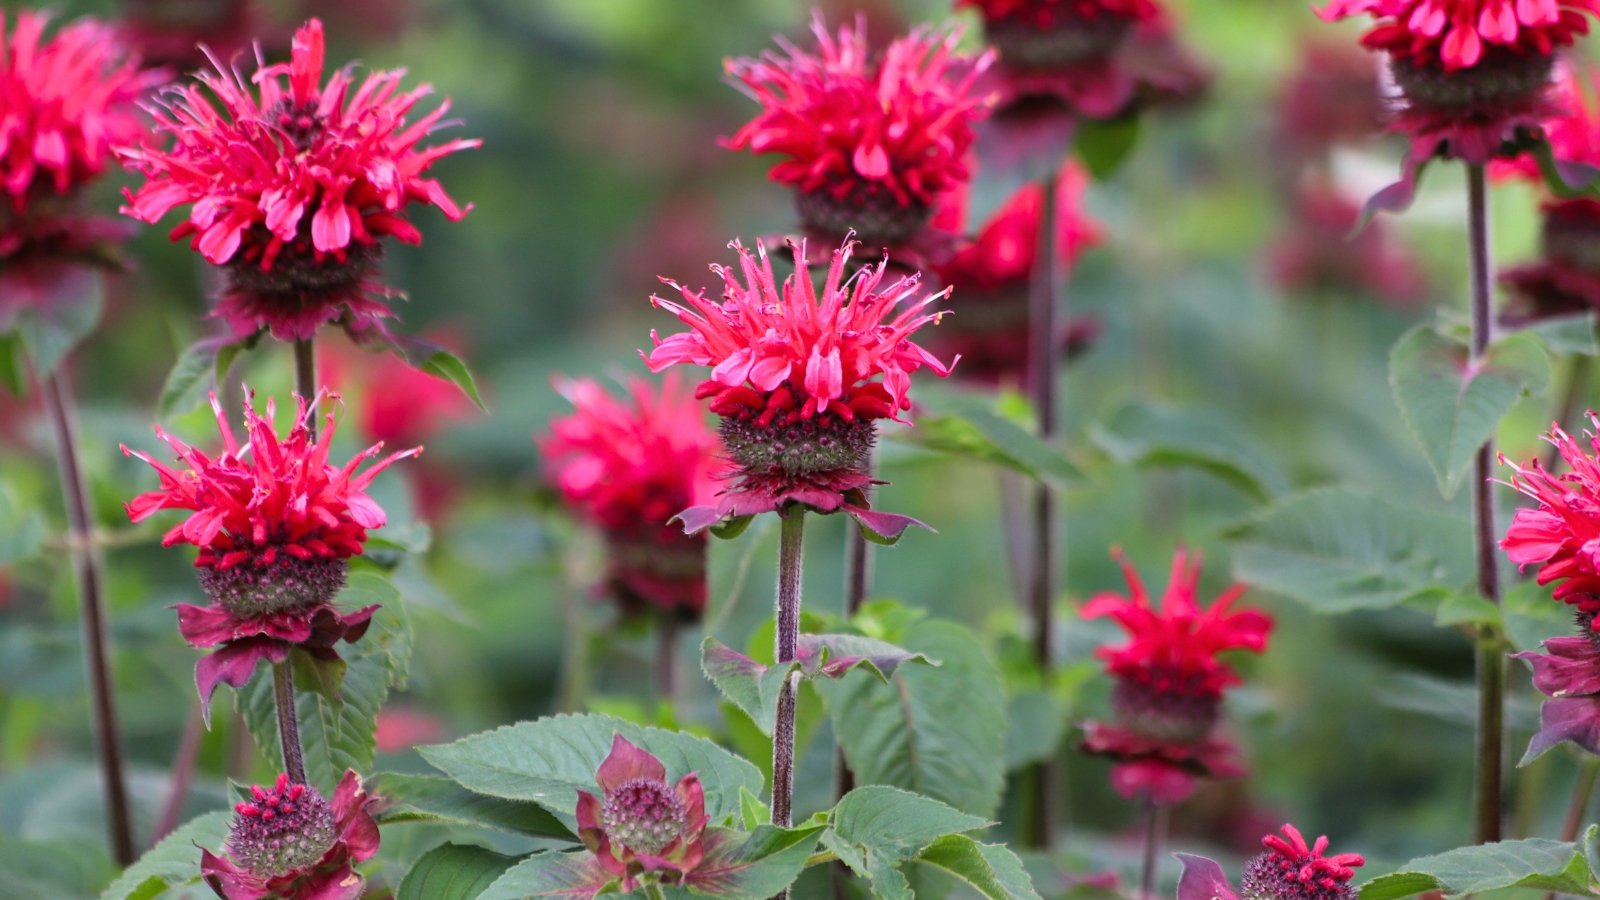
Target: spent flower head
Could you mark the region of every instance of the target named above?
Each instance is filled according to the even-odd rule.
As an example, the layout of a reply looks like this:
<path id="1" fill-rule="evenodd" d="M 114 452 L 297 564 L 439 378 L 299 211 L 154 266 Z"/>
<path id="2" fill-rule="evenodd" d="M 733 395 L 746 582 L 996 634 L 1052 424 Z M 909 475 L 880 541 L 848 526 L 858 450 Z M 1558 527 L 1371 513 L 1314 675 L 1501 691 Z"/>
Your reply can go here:
<path id="1" fill-rule="evenodd" d="M 1265 850 L 1247 862 L 1238 893 L 1234 892 L 1225 874 L 1214 860 L 1187 854 L 1176 854 L 1184 867 L 1178 889 L 1178 900 L 1240 900 L 1241 896 L 1247 900 L 1354 900 L 1358 893 L 1351 883 L 1355 869 L 1365 864 L 1364 858 L 1358 853 L 1327 854 L 1329 839 L 1322 835 L 1309 845 L 1301 832 L 1291 824 L 1284 824 L 1280 834 L 1265 835 L 1261 842 Z"/>
<path id="2" fill-rule="evenodd" d="M 321 22 L 312 18 L 295 35 L 290 62 L 260 65 L 251 79 L 215 59 L 216 71 L 197 73 L 194 84 L 175 88 L 153 115 L 172 143 L 166 149 L 153 143 L 122 150 L 125 164 L 145 176 L 145 184 L 128 194 L 127 214 L 152 224 L 178 208 L 186 213 L 171 235 L 174 240 L 186 239 L 210 263 L 227 268 L 228 283 L 215 315 L 224 319 L 240 341 L 268 328 L 280 340 L 308 339 L 323 324 L 339 322 L 355 335 L 382 328 L 381 320 L 393 314 L 378 297 L 390 292 L 374 280 L 383 237 L 420 244 L 422 234 L 406 215 L 410 204 L 435 205 L 452 221 L 466 214 L 425 171 L 439 158 L 481 144 L 479 140 L 459 139 L 425 147 L 422 142 L 445 124 L 448 100 L 412 121 L 407 121 L 431 87 L 402 90 L 400 70 L 373 72 L 358 82 L 350 68 L 339 69 L 324 81 L 324 37 Z"/>
<path id="3" fill-rule="evenodd" d="M 641 877 L 658 883 L 677 884 L 692 874 L 705 855 L 702 834 L 708 821 L 703 788 L 695 772 L 686 774 L 669 786 L 665 766 L 651 753 L 633 744 L 619 733 L 614 735 L 612 748 L 595 775 L 601 795 L 579 790 L 576 811 L 579 835 L 604 871 L 622 880 L 624 890 L 633 890 Z"/>
<path id="4" fill-rule="evenodd" d="M 353 867 L 376 854 L 381 836 L 369 809 L 376 799 L 367 794 L 358 775 L 347 769 L 330 802 L 310 785 L 291 783 L 287 775 L 279 775 L 273 787 L 251 786 L 251 799 L 237 804 L 222 857 L 202 849 L 201 873 L 210 887 L 224 900 L 353 900 L 361 895 L 366 883 Z"/>

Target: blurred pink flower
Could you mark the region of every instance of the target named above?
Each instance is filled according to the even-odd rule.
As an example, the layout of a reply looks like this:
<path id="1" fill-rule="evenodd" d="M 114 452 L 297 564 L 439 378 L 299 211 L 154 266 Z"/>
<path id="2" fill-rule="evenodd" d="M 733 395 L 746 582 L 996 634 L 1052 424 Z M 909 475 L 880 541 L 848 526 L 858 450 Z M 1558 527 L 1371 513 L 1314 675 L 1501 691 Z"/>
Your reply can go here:
<path id="1" fill-rule="evenodd" d="M 1293 193 L 1290 221 L 1268 249 L 1267 264 L 1270 279 L 1280 292 L 1313 296 L 1327 292 L 1367 294 L 1399 308 L 1413 304 L 1425 297 L 1426 283 L 1418 261 L 1400 245 L 1382 221 L 1372 220 L 1351 236 L 1361 214 L 1360 205 L 1325 179 L 1302 180 Z"/>
<path id="2" fill-rule="evenodd" d="M 1552 596 L 1574 607 L 1585 633 L 1597 632 L 1595 617 L 1600 611 L 1600 462 L 1556 423 L 1544 438 L 1557 449 L 1572 471 L 1558 476 L 1546 470 L 1536 458 L 1521 466 L 1499 457 L 1513 472 L 1507 484 L 1536 501 L 1537 508 L 1518 508 L 1500 544 L 1511 561 L 1520 567 L 1538 566 L 1537 581 L 1540 585 L 1556 584 Z M 1600 451 L 1600 440 L 1593 431 L 1586 433 L 1590 447 Z M 1600 428 L 1600 415 L 1590 411 L 1590 421 Z"/>

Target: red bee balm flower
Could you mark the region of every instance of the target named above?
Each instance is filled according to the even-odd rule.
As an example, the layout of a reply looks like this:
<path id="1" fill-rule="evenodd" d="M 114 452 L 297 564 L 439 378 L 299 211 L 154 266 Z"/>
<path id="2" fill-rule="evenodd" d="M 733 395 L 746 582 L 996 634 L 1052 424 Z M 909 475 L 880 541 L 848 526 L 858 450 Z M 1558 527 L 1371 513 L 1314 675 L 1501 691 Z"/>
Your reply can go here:
<path id="1" fill-rule="evenodd" d="M 110 26 L 86 18 L 66 25 L 46 40 L 47 14 L 22 10 L 8 31 L 6 16 L 0 11 L 0 332 L 9 329 L 9 319 L 24 306 L 40 306 L 69 291 L 64 279 L 82 271 L 83 262 L 110 261 L 109 245 L 124 236 L 124 230 L 78 212 L 76 198 L 81 189 L 104 173 L 116 144 L 133 139 L 143 130 L 134 101 L 162 81 L 161 72 L 141 72 Z"/>
<path id="2" fill-rule="evenodd" d="M 625 611 L 633 613 L 649 609 L 694 619 L 705 609 L 705 537 L 688 535 L 668 523 L 679 511 L 712 500 L 715 490 L 714 474 L 721 468 L 719 439 L 705 426 L 702 406 L 669 374 L 658 393 L 641 378 L 627 383 L 627 400 L 617 400 L 591 379 L 558 382 L 557 387 L 576 409 L 572 415 L 551 420 L 550 436 L 541 441 L 548 474 L 570 507 L 601 529 L 608 546 L 608 586 Z"/>
<path id="3" fill-rule="evenodd" d="M 362 894 L 366 883 L 352 866 L 374 856 L 381 840 L 378 827 L 368 808 L 377 800 L 367 794 L 357 773 L 348 769 L 337 787 L 331 804 L 309 785 L 290 783 L 287 775 L 280 775 L 272 789 L 252 785 L 252 800 L 237 804 L 223 858 L 202 848 L 201 872 L 208 885 L 224 900 L 354 900 Z"/>
<path id="4" fill-rule="evenodd" d="M 869 511 L 864 491 L 872 484 L 868 462 L 878 418 L 904 421 L 899 414 L 910 409 L 910 375 L 924 366 L 945 377 L 951 369 L 910 339 L 915 330 L 938 321 L 941 314 L 923 314 L 924 307 L 948 295 L 948 291 L 920 296 L 919 278 L 913 274 L 883 285 L 887 262 L 865 266 L 846 279 L 854 243 L 847 242 L 835 252 L 820 293 L 813 284 L 803 244 L 795 247 L 797 271 L 778 287 L 770 260 L 759 244 L 754 254 L 735 242 L 740 270 L 711 267 L 725 282 L 721 304 L 675 283 L 687 306 L 652 296 L 652 303 L 677 315 L 692 330 L 662 338 L 652 333 L 655 346 L 646 359 L 653 372 L 681 363 L 712 367 L 711 376 L 696 391 L 722 419 L 721 433 L 737 483 L 722 493 L 716 506 L 690 509 L 681 517 L 692 532 L 728 517 L 744 517 L 798 503 L 825 514 L 844 509 L 877 534 L 897 537 L 913 520 Z"/>
<path id="5" fill-rule="evenodd" d="M 1355 853 L 1326 854 L 1329 839 L 1321 835 L 1309 846 L 1300 831 L 1292 825 L 1284 824 L 1281 835 L 1269 834 L 1261 839 L 1266 851 L 1249 860 L 1246 866 L 1239 893 L 1235 893 L 1218 863 L 1207 858 L 1185 854 L 1176 854 L 1185 867 L 1178 888 L 1178 900 L 1240 900 L 1241 895 L 1252 900 L 1354 900 L 1358 893 L 1350 883 L 1355 869 L 1365 864 L 1364 857 Z"/>
<path id="6" fill-rule="evenodd" d="M 1241 584 L 1228 589 L 1209 609 L 1201 611 L 1195 597 L 1200 570 L 1198 560 L 1190 567 L 1188 553 L 1179 549 L 1174 558 L 1172 573 L 1160 610 L 1153 608 L 1138 573 L 1117 553 L 1129 585 L 1130 597 L 1109 593 L 1093 596 L 1080 611 L 1084 619 L 1110 615 L 1132 638 L 1127 644 L 1098 650 L 1116 684 L 1112 696 L 1114 723 L 1088 723 L 1084 749 L 1119 760 L 1112 774 L 1113 786 L 1127 797 L 1146 792 L 1155 803 L 1177 803 L 1193 791 L 1194 775 L 1242 775 L 1229 743 L 1215 735 L 1224 689 L 1240 681 L 1233 669 L 1216 657 L 1222 652 L 1235 649 L 1263 652 L 1272 626 L 1272 618 L 1256 610 L 1227 611 L 1229 606 L 1247 589 Z"/>
<path id="7" fill-rule="evenodd" d="M 1380 21 L 1361 40 L 1370 49 L 1386 52 L 1401 101 L 1393 127 L 1412 136 L 1412 158 L 1419 160 L 1432 156 L 1442 143 L 1449 154 L 1479 164 L 1500 153 L 1504 144 L 1525 131 L 1536 132 L 1541 120 L 1556 110 L 1548 96 L 1556 52 L 1589 29 L 1585 16 L 1600 13 L 1600 0 L 1333 0 L 1317 14 L 1329 21 L 1366 13 Z"/>
<path id="8" fill-rule="evenodd" d="M 1537 583 L 1544 585 L 1556 583 L 1552 596 L 1574 607 L 1582 630 L 1594 635 L 1596 614 L 1600 612 L 1600 462 L 1555 423 L 1544 438 L 1555 446 L 1572 470 L 1558 477 L 1545 470 L 1538 460 L 1531 460 L 1526 467 L 1510 463 L 1501 455 L 1501 462 L 1514 470 L 1508 484 L 1538 502 L 1538 507 L 1518 509 L 1500 545 L 1519 567 L 1538 565 Z M 1600 438 L 1588 432 L 1590 446 L 1600 451 Z M 1600 416 L 1590 411 L 1590 420 L 1600 427 Z"/>
<path id="9" fill-rule="evenodd" d="M 375 295 L 389 293 L 373 279 L 384 235 L 419 244 L 421 232 L 403 216 L 407 203 L 436 204 L 452 221 L 466 214 L 425 171 L 437 158 L 480 145 L 478 140 L 457 140 L 424 149 L 416 146 L 442 123 L 448 101 L 409 125 L 405 118 L 430 89 L 426 86 L 400 93 L 401 71 L 374 72 L 357 86 L 349 69 L 339 70 L 323 86 L 324 50 L 322 24 L 313 18 L 296 33 L 290 63 L 262 66 L 253 78 L 259 97 L 238 74 L 219 62 L 216 73 L 197 74 L 198 85 L 179 88 L 156 116 L 159 127 L 175 138 L 170 151 L 151 146 L 121 151 L 126 163 L 149 179 L 129 197 L 124 213 L 153 224 L 176 207 L 188 206 L 187 218 L 172 231 L 173 240 L 185 238 L 211 263 L 226 267 L 230 281 L 215 315 L 225 320 L 240 340 L 266 327 L 280 340 L 308 339 L 324 323 L 339 322 L 354 334 L 381 327 L 380 320 L 393 314 Z"/>
<path id="10" fill-rule="evenodd" d="M 602 796 L 579 790 L 576 814 L 580 837 L 605 873 L 622 879 L 624 891 L 634 890 L 643 875 L 658 883 L 679 883 L 692 873 L 705 856 L 701 837 L 707 823 L 703 788 L 695 772 L 685 775 L 669 788 L 665 766 L 654 756 L 616 733 L 611 750 L 595 775 Z"/>
<path id="11" fill-rule="evenodd" d="M 362 637 L 376 605 L 346 614 L 331 605 L 344 583 L 348 558 L 361 552 L 368 530 L 385 525 L 384 511 L 364 492 L 374 477 L 394 461 L 419 454 L 421 447 L 393 454 L 358 473 L 358 466 L 381 452 L 381 444 L 366 449 L 340 468 L 327 463 L 336 425 L 331 412 L 320 441 L 312 441 L 307 423 L 312 410 L 298 397 L 295 423 L 286 440 L 280 441 L 270 421 L 276 411 L 270 400 L 264 418 L 246 401 L 247 444 L 238 443 L 214 395 L 211 400 L 224 443 L 224 454 L 214 459 L 157 428 L 157 434 L 191 470 L 181 473 L 123 445 L 123 453 L 148 462 L 161 476 L 161 489 L 138 496 L 125 505 L 135 523 L 165 509 L 191 510 L 191 514 L 162 538 L 165 546 L 188 542 L 201 548 L 195 563 L 201 584 L 212 602 L 206 607 L 178 604 L 180 631 L 193 647 L 221 647 L 197 664 L 196 681 L 201 697 L 207 701 L 219 681 L 238 688 L 248 681 L 260 659 L 281 663 L 295 645 L 322 659 L 339 659 L 333 644 Z"/>
<path id="12" fill-rule="evenodd" d="M 780 39 L 781 54 L 769 52 L 757 59 L 730 60 L 725 66 L 733 83 L 763 106 L 763 111 L 723 143 L 730 148 L 789 157 L 771 169 L 771 179 L 794 186 L 801 223 L 818 236 L 835 242 L 852 230 L 873 247 L 906 244 L 924 230 L 942 194 L 965 183 L 969 175 L 964 159 L 973 140 L 972 122 L 984 113 L 983 101 L 971 88 L 989 59 L 964 57 L 953 52 L 960 32 L 920 29 L 891 43 L 877 59 L 868 50 L 864 20 L 830 34 L 819 12 L 811 26 L 818 45 L 814 54 Z"/>

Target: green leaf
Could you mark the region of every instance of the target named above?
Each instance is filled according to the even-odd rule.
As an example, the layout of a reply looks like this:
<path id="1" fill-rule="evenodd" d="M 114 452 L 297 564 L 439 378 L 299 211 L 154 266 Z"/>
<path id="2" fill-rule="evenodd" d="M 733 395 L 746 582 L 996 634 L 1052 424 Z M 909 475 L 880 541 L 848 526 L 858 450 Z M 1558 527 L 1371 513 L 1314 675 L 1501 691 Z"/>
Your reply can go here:
<path id="1" fill-rule="evenodd" d="M 380 824 L 411 822 L 460 824 L 537 837 L 576 841 L 574 833 L 547 811 L 535 804 L 476 794 L 444 777 L 379 772 L 369 783 L 372 794 L 384 797 L 388 805 L 377 817 Z"/>
<path id="2" fill-rule="evenodd" d="M 934 452 L 1007 468 L 1059 488 L 1083 482 L 1083 474 L 1063 453 L 1014 421 L 997 412 L 990 401 L 963 395 L 947 395 L 918 418 L 914 427 L 887 431 L 885 435 Z"/>
<path id="3" fill-rule="evenodd" d="M 484 893 L 497 879 L 519 861 L 517 857 L 503 855 L 479 846 L 448 843 L 433 849 L 420 858 L 406 874 L 399 885 L 396 900 L 474 900 Z"/>
<path id="4" fill-rule="evenodd" d="M 93 331 L 99 321 L 103 304 L 102 281 L 97 273 L 82 279 L 84 291 L 52 298 L 52 302 L 43 308 L 31 307 L 22 311 L 16 318 L 16 332 L 34 369 L 41 377 L 55 371 L 63 358 L 84 338 Z"/>
<path id="5" fill-rule="evenodd" d="M 225 811 L 215 811 L 201 816 L 179 827 L 157 844 L 132 865 L 101 894 L 101 900 L 148 900 L 161 894 L 169 885 L 193 882 L 199 879 L 200 852 L 195 844 L 217 851 L 227 837 L 231 814 Z"/>
<path id="6" fill-rule="evenodd" d="M 1600 353 L 1600 345 L 1596 338 L 1596 316 L 1593 310 L 1574 314 L 1542 318 L 1519 330 L 1539 336 L 1553 354 L 1560 356 L 1575 354 L 1594 356 Z"/>
<path id="7" fill-rule="evenodd" d="M 42 841 L 26 841 L 7 838 L 0 841 L 0 873 L 4 873 L 4 896 L 9 900 L 59 900 L 64 897 L 91 897 L 113 874 L 112 864 L 103 851 L 83 845 L 80 841 L 69 839 Z"/>
<path id="8" fill-rule="evenodd" d="M 1140 129 L 1140 116 L 1131 115 L 1109 120 L 1086 119 L 1079 122 L 1074 142 L 1074 150 L 1094 179 L 1100 181 L 1108 179 L 1125 163 L 1136 147 Z"/>
<path id="9" fill-rule="evenodd" d="M 942 836 L 975 830 L 990 825 L 990 821 L 962 813 L 937 800 L 882 785 L 855 788 L 840 800 L 831 815 L 831 826 L 822 838 L 822 843 L 853 871 L 872 882 L 874 896 L 888 898 L 911 897 L 910 886 L 897 867 Z"/>
<path id="10" fill-rule="evenodd" d="M 1288 482 L 1272 460 L 1259 451 L 1259 443 L 1249 440 L 1244 428 L 1215 410 L 1199 411 L 1160 407 L 1132 402 L 1122 407 L 1092 433 L 1095 441 L 1113 457 L 1122 463 L 1155 468 L 1186 467 L 1204 470 L 1262 502 L 1285 489 Z"/>
<path id="11" fill-rule="evenodd" d="M 1572 615 L 1567 605 L 1552 598 L 1550 586 L 1537 584 L 1534 579 L 1515 580 L 1506 586 L 1501 611 L 1506 636 L 1518 651 L 1540 650 L 1542 641 L 1571 629 Z"/>
<path id="12" fill-rule="evenodd" d="M 1472 577 L 1471 526 L 1466 520 L 1396 503 L 1349 489 L 1319 489 L 1286 498 L 1230 533 L 1235 578 L 1260 589 L 1296 599 L 1318 612 L 1339 613 L 1359 609 L 1385 609 L 1422 596 L 1463 589 Z"/>
<path id="13" fill-rule="evenodd" d="M 18 332 L 0 332 L 0 381 L 13 396 L 20 397 L 27 391 L 28 369 L 22 338 Z"/>
<path id="14" fill-rule="evenodd" d="M 1594 877 L 1579 844 L 1543 839 L 1530 839 L 1465 847 L 1409 861 L 1398 872 L 1376 878 L 1361 887 L 1361 900 L 1394 900 L 1424 891 L 1438 890 L 1449 896 L 1484 892 L 1513 887 L 1584 896 L 1596 896 Z"/>
<path id="15" fill-rule="evenodd" d="M 619 880 L 601 867 L 592 852 L 585 849 L 574 852 L 548 851 L 533 854 L 509 869 L 478 895 L 478 900 L 520 900 L 524 898 L 557 897 L 590 898 L 609 883 Z"/>
<path id="16" fill-rule="evenodd" d="M 182 352 L 165 379 L 158 403 L 158 418 L 165 420 L 173 415 L 190 411 L 200 405 L 217 384 L 216 374 L 218 349 L 213 341 L 202 341 L 191 345 Z"/>
<path id="17" fill-rule="evenodd" d="M 458 387 L 480 410 L 487 411 L 472 374 L 464 362 L 445 348 L 422 339 L 406 336 L 396 336 L 391 339 L 391 346 L 413 368 L 450 382 Z"/>
<path id="18" fill-rule="evenodd" d="M 848 763 L 860 783 L 890 785 L 940 800 L 962 811 L 987 818 L 996 813 L 1003 784 L 1005 701 L 998 669 L 969 629 L 951 623 L 931 621 L 909 627 L 901 643 L 942 662 L 942 666 L 902 666 L 885 680 L 858 671 L 839 679 L 813 682 L 823 698 Z"/>
<path id="19" fill-rule="evenodd" d="M 1008 700 L 1005 746 L 1005 763 L 1007 771 L 1014 771 L 1027 765 L 1052 758 L 1060 747 L 1066 731 L 1068 718 L 1061 704 L 1053 694 L 1042 689 L 1028 689 L 1016 693 Z"/>
<path id="20" fill-rule="evenodd" d="M 686 879 L 686 888 L 667 889 L 667 896 L 706 896 L 738 900 L 773 896 L 789 887 L 799 875 L 817 844 L 818 837 L 825 827 L 820 824 L 808 824 L 793 829 L 764 824 L 750 834 L 719 828 L 708 828 L 704 835 L 704 859 Z"/>
<path id="21" fill-rule="evenodd" d="M 1450 594 L 1441 601 L 1435 613 L 1435 625 L 1442 627 L 1448 627 L 1466 623 L 1498 627 L 1502 623 L 1501 607 L 1480 596 L 1468 594 Z"/>
<path id="22" fill-rule="evenodd" d="M 659 757 L 673 779 L 697 771 L 704 786 L 710 820 L 718 823 L 738 814 L 741 786 L 755 793 L 762 789 L 763 779 L 757 767 L 704 739 L 683 733 L 644 727 L 617 718 L 597 715 L 560 715 L 517 724 L 462 738 L 452 743 L 418 748 L 424 759 L 472 791 L 491 796 L 538 803 L 566 823 L 573 823 L 577 790 L 595 791 L 594 774 L 609 752 L 616 732 Z"/>
<path id="23" fill-rule="evenodd" d="M 909 652 L 895 645 L 868 637 L 846 634 L 803 634 L 798 637 L 797 660 L 788 666 L 765 666 L 708 636 L 702 643 L 702 671 L 726 697 L 746 713 L 763 733 L 770 736 L 775 724 L 777 698 L 786 677 L 797 669 L 806 677 L 838 678 L 854 668 L 863 667 L 886 682 L 889 673 L 902 663 L 913 661 L 936 666 L 925 654 Z"/>
<path id="24" fill-rule="evenodd" d="M 6 484 L 0 483 L 0 566 L 36 556 L 42 548 L 47 529 L 44 519 L 39 510 L 24 506 Z"/>
<path id="25" fill-rule="evenodd" d="M 341 608 L 351 609 L 377 602 L 383 607 L 374 614 L 369 630 L 357 643 L 337 645 L 347 667 L 336 697 L 312 690 L 296 690 L 296 705 L 309 782 L 328 793 L 347 769 L 369 772 L 376 756 L 374 737 L 377 715 L 392 688 L 403 686 L 407 678 L 412 639 L 411 627 L 395 589 L 376 572 L 353 572 L 337 601 Z M 280 755 L 272 674 L 263 668 L 236 696 L 236 705 L 263 754 L 276 765 Z M 297 684 L 315 683 L 323 671 L 302 651 L 291 653 Z"/>
<path id="26" fill-rule="evenodd" d="M 1545 347 L 1532 334 L 1516 333 L 1494 343 L 1480 360 L 1469 363 L 1467 347 L 1424 324 L 1409 330 L 1396 344 L 1390 356 L 1390 384 L 1396 403 L 1436 477 L 1440 491 L 1447 498 L 1452 497 L 1481 447 L 1493 436 L 1502 418 L 1524 394 L 1542 391 L 1550 380 L 1550 360 Z"/>
<path id="27" fill-rule="evenodd" d="M 742 786 L 740 792 L 740 815 L 739 820 L 746 831 L 753 831 L 763 823 L 770 821 L 770 808 L 756 795 Z"/>
<path id="28" fill-rule="evenodd" d="M 1041 900 L 1019 856 L 1004 845 L 984 844 L 964 835 L 948 835 L 937 840 L 918 856 L 918 863 L 942 870 L 966 883 L 984 897 L 994 900 Z"/>

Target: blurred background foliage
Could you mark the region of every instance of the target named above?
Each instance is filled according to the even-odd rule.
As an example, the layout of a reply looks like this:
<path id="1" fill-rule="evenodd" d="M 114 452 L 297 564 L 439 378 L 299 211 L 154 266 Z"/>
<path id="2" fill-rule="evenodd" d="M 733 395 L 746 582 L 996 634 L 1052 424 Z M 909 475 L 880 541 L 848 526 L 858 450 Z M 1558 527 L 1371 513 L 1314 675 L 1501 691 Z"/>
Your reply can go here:
<path id="1" fill-rule="evenodd" d="M 696 0 L 283 0 L 270 9 L 279 44 L 307 12 L 327 19 L 331 58 L 406 69 L 452 99 L 462 134 L 484 138 L 484 148 L 440 160 L 436 176 L 474 211 L 454 226 L 430 209 L 418 216 L 425 244 L 390 250 L 387 279 L 407 292 L 402 331 L 441 337 L 473 365 L 492 414 L 460 407 L 427 436 L 426 471 L 450 487 L 431 519 L 432 550 L 399 577 L 417 635 L 410 684 L 388 706 L 380 768 L 424 769 L 409 747 L 553 712 L 571 652 L 584 651 L 589 708 L 667 719 L 713 736 L 730 730 L 710 684 L 688 676 L 672 711 L 655 711 L 648 688 L 652 640 L 589 595 L 597 547 L 550 503 L 532 438 L 566 404 L 548 387 L 551 375 L 642 373 L 637 349 L 672 321 L 647 304 L 659 274 L 708 285 L 707 263 L 729 261 L 728 240 L 782 232 L 792 220 L 787 191 L 765 181 L 765 161 L 716 146 L 754 107 L 721 80 L 722 58 L 760 52 L 776 33 L 803 36 L 809 2 Z M 1463 305 L 1465 274 L 1460 172 L 1436 166 L 1415 209 L 1384 225 L 1425 276 L 1425 296 L 1405 305 L 1338 285 L 1288 291 L 1268 277 L 1268 248 L 1295 228 L 1288 199 L 1296 180 L 1272 137 L 1279 94 L 1310 40 L 1353 42 L 1359 29 L 1321 24 L 1304 3 L 1246 0 L 1217 5 L 1173 0 L 1181 33 L 1216 70 L 1214 88 L 1197 107 L 1147 119 L 1132 159 L 1085 198 L 1107 239 L 1084 256 L 1067 289 L 1072 312 L 1098 315 L 1105 330 L 1065 377 L 1067 452 L 1088 476 L 1066 494 L 1064 607 L 1123 584 L 1107 551 L 1121 545 L 1153 585 L 1162 585 L 1175 544 L 1204 550 L 1206 599 L 1228 583 L 1227 533 L 1276 496 L 1317 485 L 1362 485 L 1404 506 L 1443 508 L 1433 479 L 1389 396 L 1386 354 L 1405 327 Z M 1210 785 L 1175 814 L 1173 848 L 1240 857 L 1283 820 L 1369 856 L 1372 871 L 1468 840 L 1472 709 L 1470 643 L 1413 607 L 1329 618 L 1259 590 L 1248 595 L 1279 621 L 1267 655 L 1241 661 L 1248 683 L 1229 703 L 1254 773 L 1247 781 Z M 168 606 L 197 594 L 182 553 L 155 551 L 162 525 L 127 527 L 120 502 L 153 485 L 148 470 L 117 452 L 119 442 L 151 449 L 155 402 L 176 353 L 203 332 L 207 274 L 157 226 L 135 239 L 136 272 L 113 283 L 106 322 L 73 359 L 100 522 L 107 529 L 119 691 L 143 833 L 166 797 L 166 773 L 191 711 L 193 651 L 180 641 Z M 0 541 L 42 539 L 47 552 L 8 570 L 0 590 L 0 841 L 100 838 L 73 593 L 58 541 L 62 528 L 46 425 L 31 405 L 0 397 Z M 1021 625 L 1006 561 L 994 470 L 886 442 L 882 504 L 935 525 L 878 555 L 877 592 L 970 626 L 1006 663 Z M 1108 789 L 1106 763 L 1069 753 L 1071 830 L 1064 846 L 1088 871 L 1133 870 L 1138 850 L 1135 810 Z M 709 633 L 740 647 L 769 615 L 776 529 L 754 529 L 738 542 L 715 542 Z M 1554 835 L 1576 772 L 1575 757 L 1558 751 L 1515 773 L 1511 836 Z M 204 740 L 192 814 L 221 806 L 228 776 L 263 778 L 268 769 L 227 714 Z M 1524 259 L 1536 250 L 1536 194 L 1521 183 L 1495 186 L 1493 235 L 1498 260 Z M 841 608 L 843 526 L 830 518 L 811 529 L 807 609 L 832 614 Z M 1335 153 L 1332 170 L 1349 193 L 1360 198 L 1394 177 L 1401 148 L 1380 139 Z M 877 35 L 950 14 L 943 2 L 866 1 Z M 1524 400 L 1501 432 L 1507 456 L 1530 455 L 1553 401 Z M 1509 758 L 1520 756 L 1538 705 L 1520 666 L 1511 673 Z M 247 380 L 261 393 L 287 397 L 288 350 L 273 345 L 248 361 Z M 1116 632 L 1064 613 L 1059 637 L 1070 669 Z M 827 805 L 831 759 L 817 740 L 802 765 L 800 812 Z M 394 523 L 417 520 L 411 490 L 422 469 L 399 467 L 377 484 Z M 1206 434 L 1207 466 L 1163 465 L 1138 445 Z M 426 830 L 389 829 L 383 858 L 395 867 L 430 844 Z M 164 425 L 195 442 L 215 434 L 203 409 Z M 346 390 L 347 418 L 358 425 L 364 394 L 394 389 L 382 379 Z M 1089 679 L 1073 719 L 1103 710 L 1105 685 Z M 111 3 L 55 2 L 59 14 L 116 13 Z M 104 861 L 80 860 L 86 885 L 104 874 Z M 999 189 L 980 182 L 976 204 L 994 206 Z M 858 4 L 827 0 L 830 19 Z M 683 637 L 686 669 L 699 635 Z"/>

